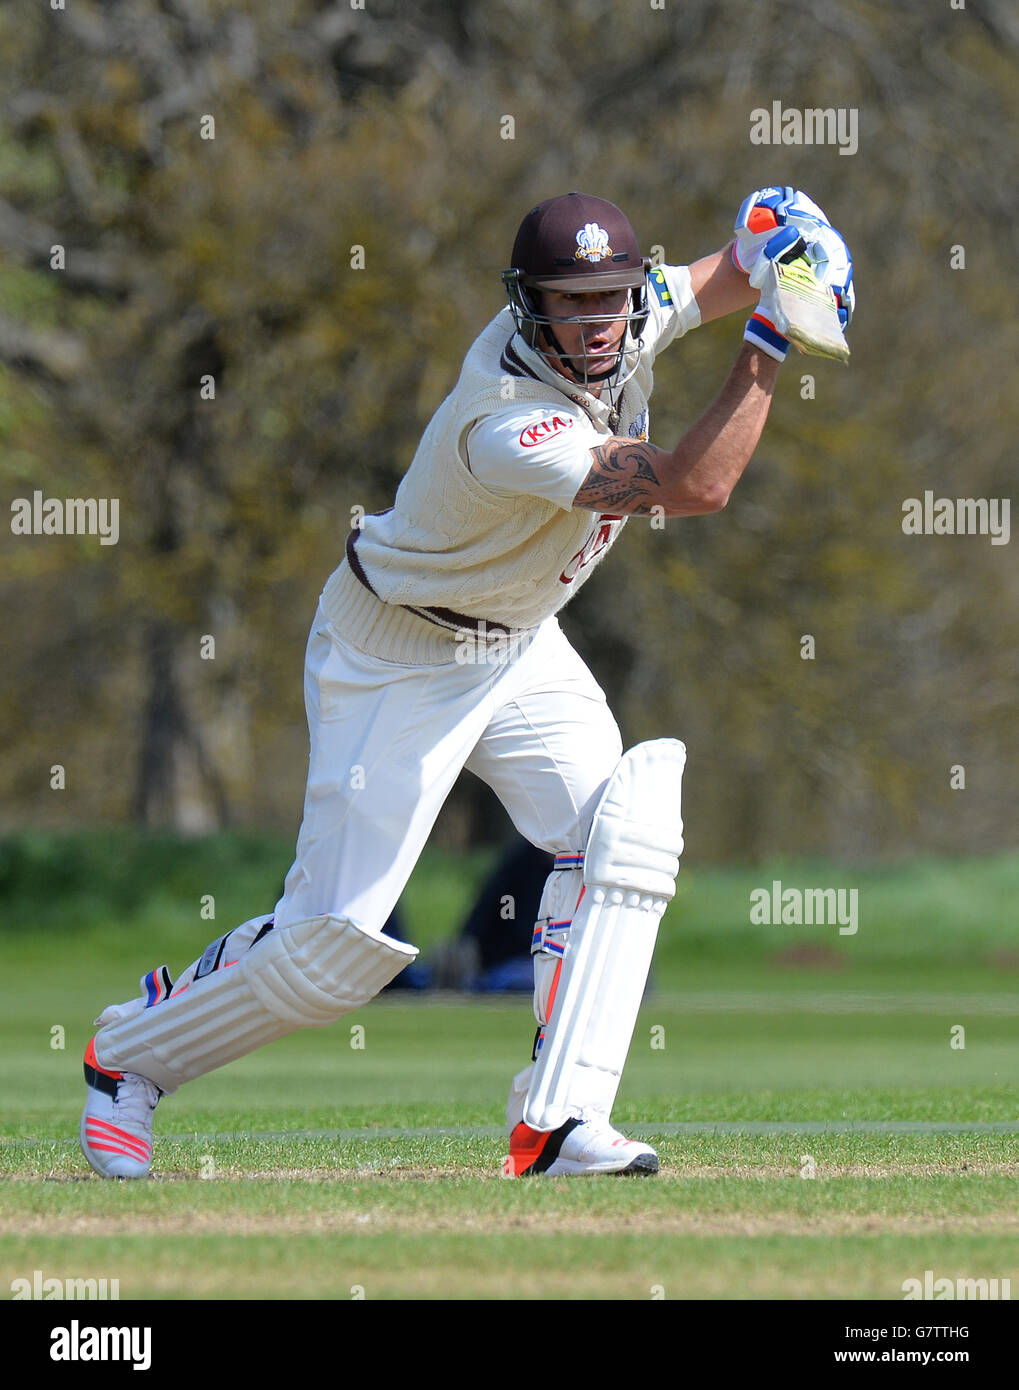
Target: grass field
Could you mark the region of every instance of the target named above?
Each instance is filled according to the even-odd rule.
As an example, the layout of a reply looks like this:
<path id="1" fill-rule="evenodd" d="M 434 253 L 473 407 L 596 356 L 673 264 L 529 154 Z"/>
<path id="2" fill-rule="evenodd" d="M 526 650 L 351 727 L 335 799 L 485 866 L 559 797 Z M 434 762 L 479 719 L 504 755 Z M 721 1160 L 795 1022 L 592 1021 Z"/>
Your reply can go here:
<path id="1" fill-rule="evenodd" d="M 932 870 L 931 950 L 917 952 L 912 928 L 869 943 L 864 912 L 857 937 L 829 940 L 845 958 L 793 966 L 786 941 L 747 945 L 734 904 L 760 876 L 701 875 L 660 954 L 615 1111 L 616 1123 L 657 1144 L 663 1167 L 657 1180 L 504 1181 L 502 1109 L 509 1078 L 527 1059 L 532 1029 L 528 1000 L 389 994 L 330 1029 L 299 1033 L 192 1084 L 159 1104 L 153 1182 L 108 1184 L 93 1176 L 77 1149 L 82 1054 L 91 1016 L 162 959 L 179 969 L 219 929 L 139 901 L 145 940 L 130 912 L 116 927 L 96 921 L 59 933 L 30 931 L 20 920 L 0 937 L 5 999 L 0 1035 L 4 1058 L 0 1108 L 0 1296 L 37 1269 L 46 1276 L 118 1278 L 121 1298 L 901 1299 L 903 1281 L 925 1275 L 1019 1280 L 1019 1027 L 1014 918 L 1000 915 L 1016 877 L 1014 860 Z M 451 879 L 439 858 L 425 867 L 446 918 L 461 909 L 481 864 Z M 910 901 L 908 875 L 886 874 L 871 895 L 871 920 L 895 919 L 896 900 L 916 908 L 918 869 Z M 732 921 L 711 936 L 711 918 Z"/>

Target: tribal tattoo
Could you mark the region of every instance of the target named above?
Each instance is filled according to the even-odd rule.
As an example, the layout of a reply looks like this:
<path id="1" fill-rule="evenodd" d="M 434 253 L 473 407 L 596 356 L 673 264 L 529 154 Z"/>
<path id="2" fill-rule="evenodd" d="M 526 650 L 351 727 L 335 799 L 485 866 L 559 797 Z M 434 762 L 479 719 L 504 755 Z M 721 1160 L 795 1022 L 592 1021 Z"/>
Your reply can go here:
<path id="1" fill-rule="evenodd" d="M 648 515 L 660 499 L 661 484 L 653 465 L 668 454 L 653 444 L 616 437 L 590 450 L 594 463 L 574 500 L 574 507 L 594 511 L 617 511 L 633 515 Z"/>

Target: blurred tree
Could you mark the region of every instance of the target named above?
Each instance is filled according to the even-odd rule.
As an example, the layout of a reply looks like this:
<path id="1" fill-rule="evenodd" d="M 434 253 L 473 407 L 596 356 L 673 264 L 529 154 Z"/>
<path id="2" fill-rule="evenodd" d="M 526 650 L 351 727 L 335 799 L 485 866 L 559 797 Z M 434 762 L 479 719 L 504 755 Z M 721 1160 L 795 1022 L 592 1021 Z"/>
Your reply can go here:
<path id="1" fill-rule="evenodd" d="M 646 245 L 681 263 L 724 244 L 743 194 L 774 180 L 804 186 L 844 229 L 856 256 L 860 305 L 849 371 L 805 358 L 789 361 L 760 451 L 724 514 L 653 528 L 638 521 L 563 619 L 617 708 L 627 741 L 668 732 L 689 742 L 690 843 L 700 859 L 811 852 L 849 856 L 1010 843 L 1015 781 L 1014 686 L 1019 584 L 1009 548 L 980 537 L 904 537 L 902 500 L 922 495 L 1008 497 L 1017 408 L 1012 378 L 1018 343 L 1006 286 L 1016 251 L 1015 185 L 1002 132 L 1016 127 L 1016 29 L 1009 6 L 984 0 L 958 12 L 924 3 L 692 0 L 662 9 L 617 0 L 420 3 L 270 0 L 77 0 L 64 11 L 14 5 L 0 13 L 0 274 L 0 430 L 5 494 L 120 498 L 121 541 L 12 537 L 6 544 L 7 665 L 0 710 L 16 734 L 0 782 L 8 824 L 133 817 L 198 830 L 233 819 L 293 827 L 300 803 L 306 742 L 299 679 L 306 625 L 356 512 L 386 505 L 470 340 L 502 302 L 498 277 L 520 216 L 542 197 L 577 186 L 626 206 Z M 741 334 L 735 321 L 696 332 L 660 358 L 652 437 L 669 447 L 718 390 Z M 859 111 L 859 151 L 750 143 L 750 111 L 776 102 Z M 450 838 L 495 824 L 488 800 L 469 789 L 444 823 Z M 967 766 L 966 792 L 949 790 L 949 766 Z M 50 790 L 49 767 L 67 765 L 67 791 Z M 966 270 L 950 269 L 955 245 L 965 246 Z"/>

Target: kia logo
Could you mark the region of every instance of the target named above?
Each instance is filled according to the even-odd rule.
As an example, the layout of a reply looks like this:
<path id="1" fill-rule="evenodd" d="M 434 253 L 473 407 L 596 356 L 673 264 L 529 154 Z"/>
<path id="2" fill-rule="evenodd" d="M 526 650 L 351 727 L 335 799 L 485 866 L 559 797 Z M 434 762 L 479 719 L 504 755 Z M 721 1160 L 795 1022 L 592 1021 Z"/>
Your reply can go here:
<path id="1" fill-rule="evenodd" d="M 574 420 L 570 417 L 563 417 L 556 415 L 542 420 L 535 425 L 526 427 L 519 436 L 519 444 L 524 447 L 534 447 L 550 437 L 573 426 Z"/>

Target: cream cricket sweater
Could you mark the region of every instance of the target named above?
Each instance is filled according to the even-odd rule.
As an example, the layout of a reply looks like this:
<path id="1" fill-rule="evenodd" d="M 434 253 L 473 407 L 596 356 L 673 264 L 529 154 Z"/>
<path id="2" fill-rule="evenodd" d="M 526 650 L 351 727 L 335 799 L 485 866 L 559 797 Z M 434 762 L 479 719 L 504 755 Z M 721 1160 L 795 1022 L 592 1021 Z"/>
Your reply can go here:
<path id="1" fill-rule="evenodd" d="M 399 664 L 440 664 L 454 660 L 458 638 L 478 628 L 489 637 L 530 631 L 561 608 L 589 576 L 622 527 L 618 520 L 610 527 L 589 510 L 564 510 L 550 501 L 524 493 L 500 497 L 472 476 L 464 442 L 474 424 L 495 411 L 569 414 L 587 427 L 577 431 L 577 447 L 586 451 L 598 436 L 645 432 L 654 353 L 663 343 L 699 320 L 685 268 L 670 268 L 673 300 L 685 291 L 686 324 L 675 310 L 651 315 L 636 371 L 622 390 L 617 420 L 609 405 L 560 377 L 517 337 L 508 307 L 496 316 L 470 347 L 455 388 L 432 417 L 390 511 L 364 517 L 361 528 L 348 536 L 345 559 L 327 582 L 320 601 L 326 617 L 350 644 L 368 653 Z M 598 536 L 598 542 L 567 584 L 561 578 L 566 566 Z"/>

